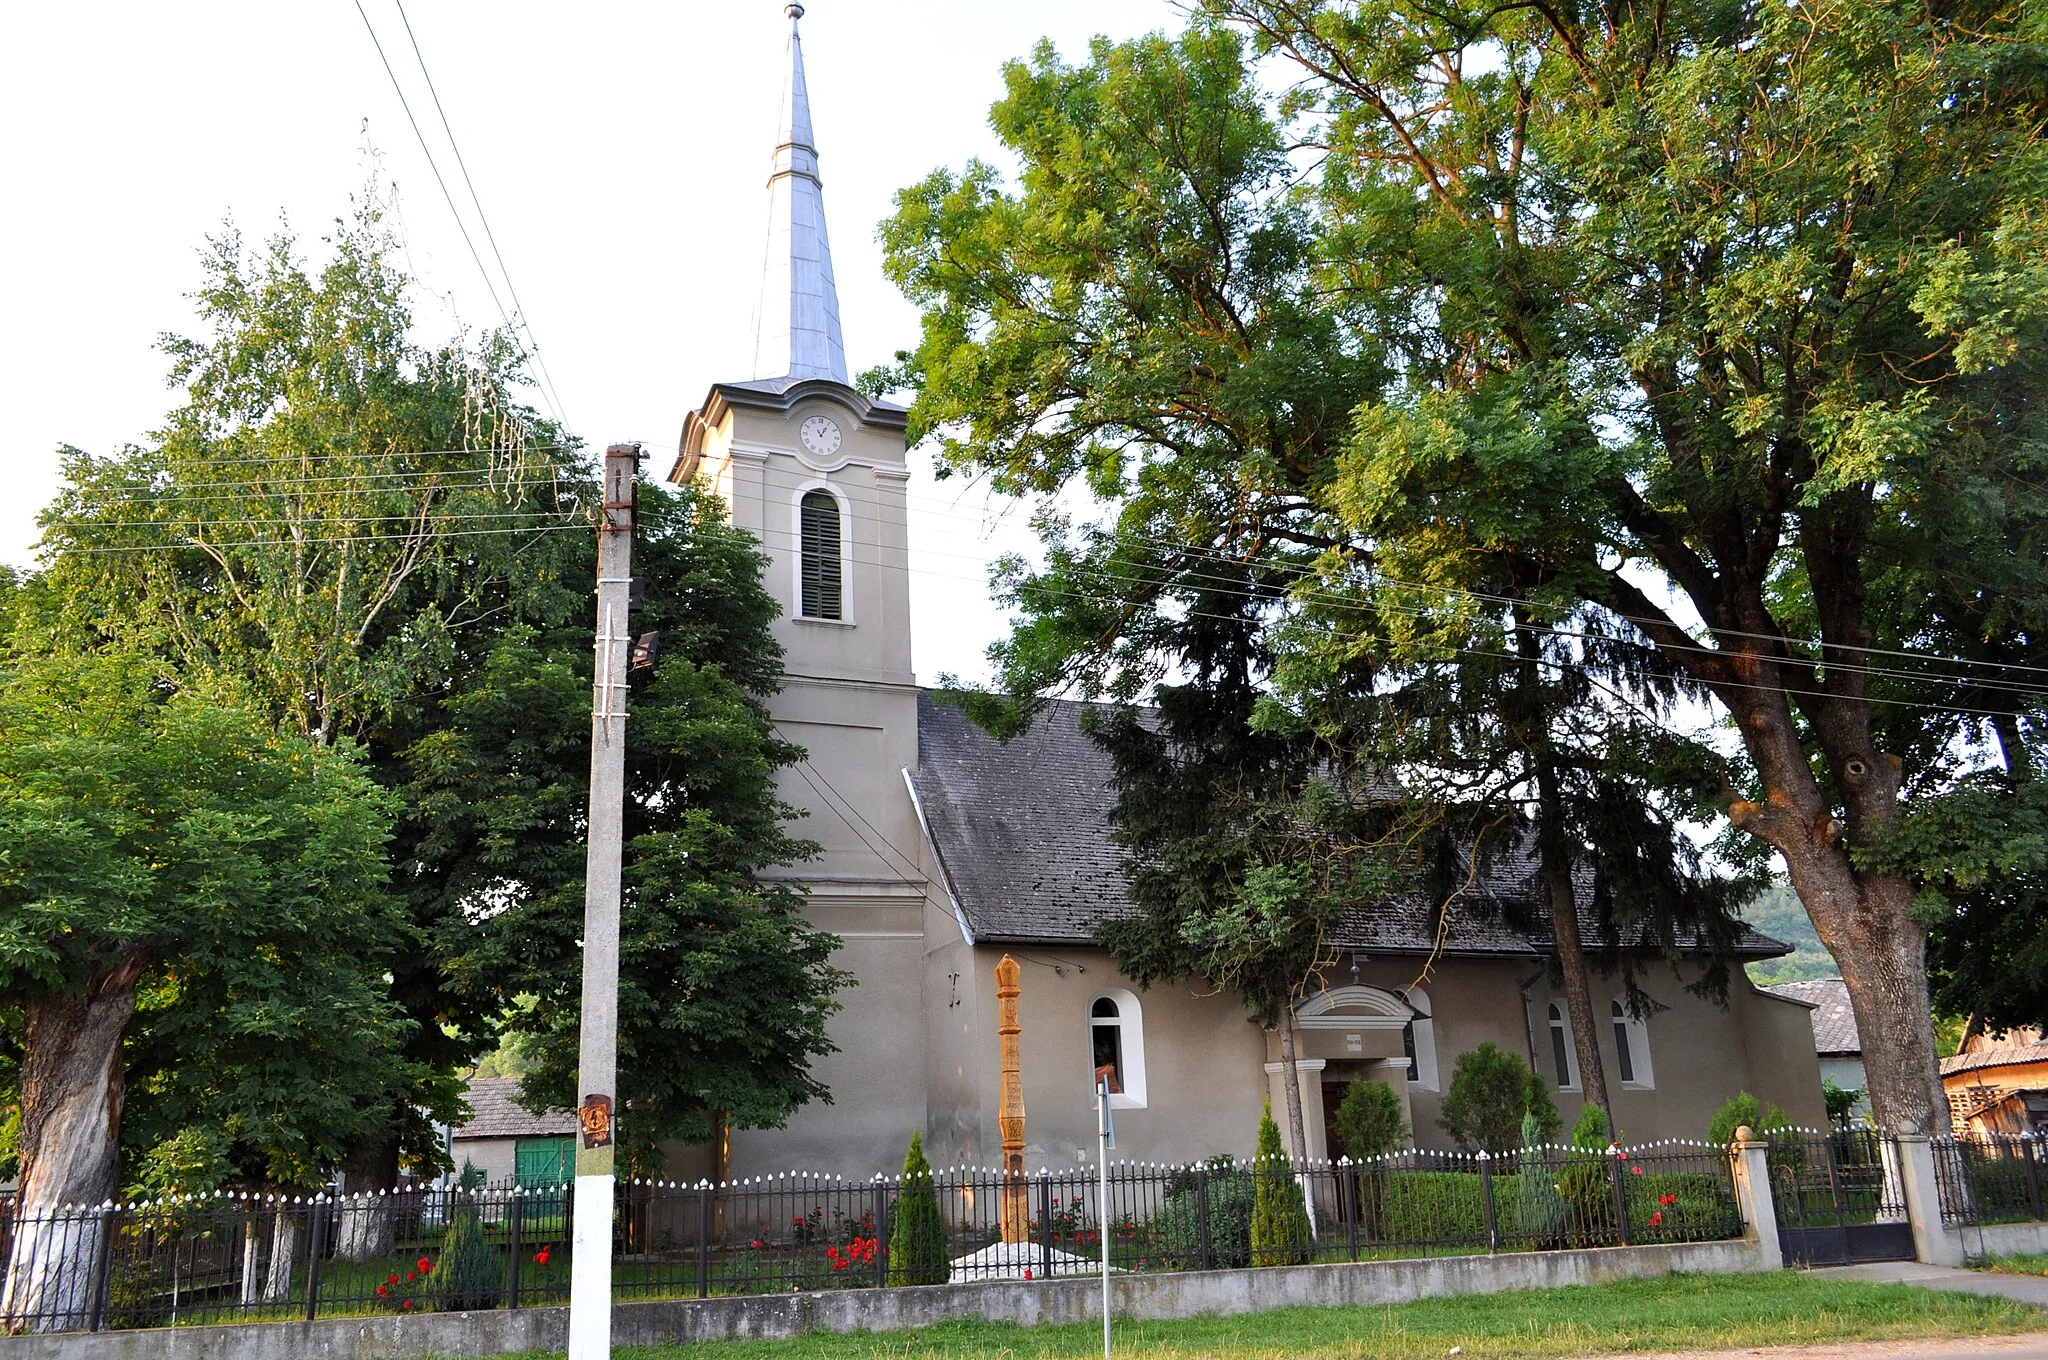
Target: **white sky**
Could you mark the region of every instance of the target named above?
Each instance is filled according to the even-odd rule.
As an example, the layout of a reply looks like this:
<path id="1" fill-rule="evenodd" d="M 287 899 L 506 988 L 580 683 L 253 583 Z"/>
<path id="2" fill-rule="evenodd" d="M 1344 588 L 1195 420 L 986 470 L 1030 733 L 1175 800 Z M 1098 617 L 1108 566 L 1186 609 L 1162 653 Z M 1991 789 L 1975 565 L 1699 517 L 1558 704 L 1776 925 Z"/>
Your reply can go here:
<path id="1" fill-rule="evenodd" d="M 287 217 L 312 251 L 369 173 L 364 127 L 397 189 L 425 340 L 498 319 L 352 0 L 215 0 L 203 5 L 74 2 L 8 6 L 0 17 L 0 176 L 12 205 L 0 218 L 0 394 L 12 433 L 0 451 L 0 562 L 30 563 L 37 510 L 54 494 L 59 443 L 105 453 L 142 438 L 174 403 L 156 336 L 195 328 L 190 301 L 202 238 L 229 216 L 253 239 Z M 564 5 L 525 0 L 413 0 L 406 10 L 573 428 L 592 445 L 640 438 L 663 460 L 710 381 L 745 375 L 765 225 L 764 181 L 782 82 L 786 24 L 780 0 Z M 1000 65 L 1047 36 L 1072 60 L 1095 33 L 1121 39 L 1182 22 L 1170 0 L 813 0 L 802 26 L 849 361 L 857 372 L 915 342 L 915 312 L 882 277 L 873 231 L 898 187 L 996 149 L 986 110 L 1001 93 Z M 911 514 L 914 659 L 920 677 L 986 675 L 982 651 L 1004 628 L 985 590 L 985 559 L 1028 543 L 1022 516 L 930 478 L 929 458 L 914 451 Z M 362 0 L 460 205 L 468 204 L 392 0 Z"/>

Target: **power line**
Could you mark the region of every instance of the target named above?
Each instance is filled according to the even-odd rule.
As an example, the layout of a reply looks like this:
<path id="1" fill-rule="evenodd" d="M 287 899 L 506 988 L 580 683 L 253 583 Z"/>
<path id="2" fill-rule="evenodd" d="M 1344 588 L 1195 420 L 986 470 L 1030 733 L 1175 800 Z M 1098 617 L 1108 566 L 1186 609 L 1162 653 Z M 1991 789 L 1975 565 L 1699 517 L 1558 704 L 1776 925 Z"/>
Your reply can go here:
<path id="1" fill-rule="evenodd" d="M 469 455 L 501 457 L 529 452 L 574 452 L 583 446 L 578 442 L 551 444 L 522 443 L 515 446 L 458 447 L 421 450 L 394 449 L 381 451 L 359 451 L 324 454 L 296 453 L 231 457 L 203 454 L 191 456 L 190 462 L 207 466 L 224 466 L 260 463 L 329 462 L 345 460 L 398 459 Z M 95 458 L 91 460 L 104 466 L 119 466 L 118 460 Z"/>
<path id="2" fill-rule="evenodd" d="M 126 545 L 65 545 L 57 551 L 66 554 L 104 554 L 150 552 L 181 552 L 211 549 L 224 551 L 263 547 L 309 547 L 365 543 L 372 544 L 404 543 L 405 539 L 389 534 L 355 536 L 211 541 L 189 538 L 182 542 Z M 537 524 L 518 528 L 506 527 L 489 529 L 438 531 L 431 536 L 436 539 L 541 534 L 568 530 L 588 532 L 588 524 Z"/>
<path id="3" fill-rule="evenodd" d="M 418 142 L 491 298 L 508 330 L 516 330 L 476 247 L 421 129 L 370 20 L 360 0 L 353 0 L 357 9 Z M 543 400 L 548 402 L 550 412 L 559 424 L 567 425 L 559 409 L 543 390 Z"/>
<path id="4" fill-rule="evenodd" d="M 537 368 L 556 408 L 562 411 L 564 422 L 568 417 L 552 379 L 509 270 L 504 260 L 446 114 L 401 0 L 394 0 L 442 125 L 475 208 L 533 352 Z"/>

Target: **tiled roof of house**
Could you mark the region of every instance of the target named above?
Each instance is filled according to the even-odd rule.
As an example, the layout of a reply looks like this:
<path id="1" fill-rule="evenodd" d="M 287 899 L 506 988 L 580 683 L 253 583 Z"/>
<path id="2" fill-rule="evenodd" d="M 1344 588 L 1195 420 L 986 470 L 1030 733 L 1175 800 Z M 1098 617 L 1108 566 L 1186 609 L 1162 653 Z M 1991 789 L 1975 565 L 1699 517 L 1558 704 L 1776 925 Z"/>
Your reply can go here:
<path id="1" fill-rule="evenodd" d="M 576 1128 L 575 1114 L 568 1110 L 553 1110 L 536 1116 L 518 1103 L 518 1077 L 472 1078 L 465 1096 L 472 1110 L 471 1120 L 453 1130 L 457 1139 L 546 1137 L 573 1134 Z"/>
<path id="2" fill-rule="evenodd" d="M 1076 944 L 1091 941 L 1096 923 L 1130 913 L 1122 871 L 1124 852 L 1111 837 L 1112 769 L 1108 754 L 1080 729 L 1081 716 L 1091 705 L 1064 701 L 1048 702 L 1026 732 L 1005 744 L 926 691 L 919 698 L 919 761 L 914 783 L 948 884 L 977 939 L 998 943 Z M 1532 855 L 1525 846 L 1494 857 L 1448 916 L 1445 949 L 1453 955 L 1536 958 L 1551 948 L 1547 930 L 1520 930 L 1503 919 L 1501 904 L 1512 901 L 1527 919 L 1541 920 L 1545 911 L 1527 899 Z M 1435 947 L 1436 923 L 1430 904 L 1418 897 L 1361 904 L 1347 913 L 1330 944 L 1335 949 L 1394 954 L 1427 954 Z M 1778 941 L 1746 929 L 1736 952 L 1746 957 L 1773 957 L 1790 951 Z M 1581 934 L 1590 944 L 1604 937 L 1585 893 L 1580 904 Z"/>
<path id="3" fill-rule="evenodd" d="M 1824 1057 L 1848 1057 L 1861 1055 L 1860 1035 L 1845 983 L 1839 977 L 1770 984 L 1760 988 L 1764 992 L 1812 1006 L 1811 1018 L 1817 1054 Z"/>
<path id="4" fill-rule="evenodd" d="M 2032 1032 L 2027 1032 L 2013 1042 L 1991 1043 L 1977 1049 L 1941 1059 L 1940 1070 L 1943 1077 L 1981 1070 L 2025 1064 L 2048 1064 L 2048 1040 L 2033 1037 Z"/>

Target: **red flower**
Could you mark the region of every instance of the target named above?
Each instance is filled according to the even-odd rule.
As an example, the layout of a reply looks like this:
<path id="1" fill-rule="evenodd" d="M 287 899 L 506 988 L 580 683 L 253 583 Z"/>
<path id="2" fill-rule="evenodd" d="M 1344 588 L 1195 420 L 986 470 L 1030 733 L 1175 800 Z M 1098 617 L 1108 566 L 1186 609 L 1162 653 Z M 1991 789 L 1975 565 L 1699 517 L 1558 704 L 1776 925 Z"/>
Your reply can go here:
<path id="1" fill-rule="evenodd" d="M 1634 1175 L 1640 1176 L 1644 1174 L 1643 1170 L 1640 1165 L 1633 1165 L 1630 1172 Z"/>
<path id="2" fill-rule="evenodd" d="M 399 1277 L 395 1272 L 388 1277 L 387 1283 L 394 1285 L 399 1282 Z"/>
<path id="3" fill-rule="evenodd" d="M 403 1301 L 401 1306 L 403 1310 L 410 1310 L 413 1305 L 413 1301 L 409 1299 Z"/>
<path id="4" fill-rule="evenodd" d="M 416 1262 L 418 1271 L 423 1274 L 432 1272 L 432 1264 L 429 1258 L 423 1256 Z"/>
<path id="5" fill-rule="evenodd" d="M 547 1265 L 551 1254 L 551 1245 L 544 1247 L 534 1255 L 533 1259 L 536 1264 L 544 1266 Z"/>
<path id="6" fill-rule="evenodd" d="M 754 1239 L 751 1244 L 753 1249 L 759 1249 L 764 1245 L 760 1239 Z"/>
<path id="7" fill-rule="evenodd" d="M 1660 1196 L 1658 1201 L 1660 1205 L 1667 1206 L 1675 1205 L 1677 1197 L 1675 1193 L 1667 1193 Z"/>
<path id="8" fill-rule="evenodd" d="M 1029 1281 L 1033 1279 L 1033 1273 L 1031 1268 L 1027 1266 L 1023 1272 L 1023 1279 Z"/>
<path id="9" fill-rule="evenodd" d="M 406 1276 L 407 1281 L 410 1282 L 416 1281 L 418 1273 L 409 1271 Z"/>
<path id="10" fill-rule="evenodd" d="M 376 1287 L 376 1294 L 381 1297 L 388 1295 L 388 1284 L 381 1284 Z"/>
<path id="11" fill-rule="evenodd" d="M 1649 1227 L 1656 1227 L 1660 1225 L 1662 1220 L 1662 1210 L 1653 1213 L 1648 1220 Z"/>

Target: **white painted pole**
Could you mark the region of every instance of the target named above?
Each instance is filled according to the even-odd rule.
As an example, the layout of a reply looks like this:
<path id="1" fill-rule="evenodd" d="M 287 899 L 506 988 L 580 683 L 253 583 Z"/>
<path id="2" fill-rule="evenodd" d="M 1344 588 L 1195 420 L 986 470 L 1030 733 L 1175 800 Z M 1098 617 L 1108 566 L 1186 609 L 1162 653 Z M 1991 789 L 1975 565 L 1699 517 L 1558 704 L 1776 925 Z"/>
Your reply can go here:
<path id="1" fill-rule="evenodd" d="M 1105 1075 L 1098 1080 L 1099 1189 L 1098 1212 L 1102 1257 L 1102 1316 L 1104 1357 L 1109 1360 L 1111 1352 L 1111 1243 L 1112 1233 L 1109 1210 L 1109 1175 L 1107 1154 L 1115 1145 L 1113 1126 L 1110 1110 L 1110 1081 Z"/>
<path id="2" fill-rule="evenodd" d="M 627 676 L 630 649 L 629 618 L 634 507 L 640 445 L 610 445 L 605 457 L 603 517 L 599 527 L 591 763 L 579 1063 L 578 1138 L 572 1230 L 569 1360 L 609 1360 L 611 1319 L 618 970 L 622 856 Z"/>

